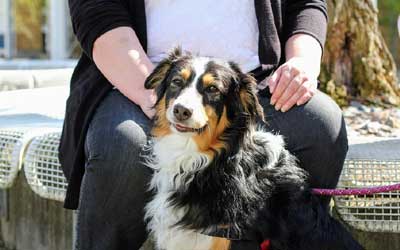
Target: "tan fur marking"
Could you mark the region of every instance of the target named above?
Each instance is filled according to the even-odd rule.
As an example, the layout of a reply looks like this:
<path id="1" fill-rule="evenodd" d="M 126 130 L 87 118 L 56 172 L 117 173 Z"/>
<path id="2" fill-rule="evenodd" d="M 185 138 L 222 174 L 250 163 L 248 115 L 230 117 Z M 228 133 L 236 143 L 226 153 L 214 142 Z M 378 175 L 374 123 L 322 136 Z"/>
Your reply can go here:
<path id="1" fill-rule="evenodd" d="M 206 73 L 206 74 L 202 76 L 202 80 L 204 87 L 206 87 L 213 84 L 215 81 L 214 76 L 210 73 Z"/>
<path id="2" fill-rule="evenodd" d="M 166 100 L 164 96 L 160 101 L 156 107 L 156 114 L 157 118 L 156 118 L 154 127 L 153 127 L 151 132 L 153 136 L 158 137 L 166 136 L 167 135 L 171 133 L 170 124 L 166 117 Z"/>
<path id="3" fill-rule="evenodd" d="M 249 111 L 248 108 L 248 106 L 252 100 L 250 95 L 247 91 L 246 89 L 241 89 L 239 95 L 240 93 L 240 98 L 243 105 L 247 112 Z"/>
<path id="4" fill-rule="evenodd" d="M 211 247 L 210 250 L 229 250 L 230 248 L 230 244 L 231 244 L 230 240 L 224 238 L 214 237 L 213 236 L 212 242 L 213 242 Z"/>
<path id="5" fill-rule="evenodd" d="M 184 80 L 188 80 L 191 74 L 191 70 L 186 68 L 185 68 L 181 70 L 180 73 L 180 74 Z"/>
<path id="6" fill-rule="evenodd" d="M 222 229 L 228 229 L 232 226 L 225 224 L 227 225 L 221 225 L 217 226 L 217 228 Z"/>
<path id="7" fill-rule="evenodd" d="M 151 84 L 151 88 L 156 88 L 164 79 L 167 73 L 171 66 L 171 64 L 169 63 L 165 63 L 165 65 L 164 65 L 153 75 L 152 76 L 150 86 Z"/>
<path id="8" fill-rule="evenodd" d="M 214 155 L 214 150 L 219 151 L 223 148 L 227 147 L 224 142 L 220 141 L 220 136 L 229 125 L 229 122 L 226 115 L 226 109 L 224 108 L 222 115 L 218 123 L 218 117 L 215 112 L 213 108 L 209 106 L 205 106 L 205 111 L 208 118 L 208 126 L 203 133 L 199 135 L 195 135 L 193 138 L 197 145 L 200 151 L 207 154 L 212 158 Z"/>
<path id="9" fill-rule="evenodd" d="M 247 113 L 252 113 L 256 112 L 259 117 L 260 118 L 265 122 L 266 122 L 264 119 L 264 112 L 262 107 L 258 101 L 257 97 L 248 91 L 250 90 L 242 89 L 239 93 L 241 101 Z M 250 111 L 249 107 L 251 107 L 255 110 Z"/>

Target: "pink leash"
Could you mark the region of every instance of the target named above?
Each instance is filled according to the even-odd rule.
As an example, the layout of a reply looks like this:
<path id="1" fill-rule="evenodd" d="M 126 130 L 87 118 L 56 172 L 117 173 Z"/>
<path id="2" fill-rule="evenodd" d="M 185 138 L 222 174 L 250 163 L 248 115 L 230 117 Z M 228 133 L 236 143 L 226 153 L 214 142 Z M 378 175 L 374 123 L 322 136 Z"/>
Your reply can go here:
<path id="1" fill-rule="evenodd" d="M 396 184 L 384 186 L 374 187 L 361 188 L 343 189 L 322 189 L 316 188 L 312 189 L 312 193 L 317 195 L 326 196 L 336 196 L 357 195 L 369 195 L 379 193 L 383 193 L 395 191 L 400 191 L 400 183 Z"/>
<path id="2" fill-rule="evenodd" d="M 317 195 L 326 196 L 336 196 L 357 195 L 369 195 L 379 193 L 383 193 L 395 191 L 400 191 L 400 183 L 398 184 L 375 187 L 360 188 L 346 189 L 322 189 L 316 188 L 312 189 L 312 193 Z M 270 248 L 270 240 L 265 240 L 260 246 L 260 250 L 269 250 Z"/>

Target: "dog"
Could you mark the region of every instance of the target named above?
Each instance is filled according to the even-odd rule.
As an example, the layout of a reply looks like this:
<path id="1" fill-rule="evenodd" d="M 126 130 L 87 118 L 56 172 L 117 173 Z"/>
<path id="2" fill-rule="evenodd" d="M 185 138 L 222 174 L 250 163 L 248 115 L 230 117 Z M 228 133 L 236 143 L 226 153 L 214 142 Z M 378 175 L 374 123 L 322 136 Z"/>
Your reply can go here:
<path id="1" fill-rule="evenodd" d="M 258 101 L 256 91 L 256 81 L 251 75 L 243 73 L 237 64 L 220 60 L 193 56 L 187 52 L 183 53 L 180 49 L 176 49 L 158 65 L 145 81 L 145 88 L 154 89 L 157 95 L 157 101 L 155 105 L 156 114 L 153 119 L 151 155 L 146 162 L 154 171 L 149 188 L 154 192 L 154 196 L 147 205 L 145 218 L 149 230 L 155 239 L 157 250 L 229 250 L 236 240 L 252 240 L 260 243 L 265 239 L 270 239 L 270 250 L 357 250 L 362 248 L 344 228 L 341 224 L 331 217 L 311 192 L 307 184 L 307 173 L 298 166 L 295 158 L 285 149 L 282 137 L 266 131 L 264 124 L 263 110 Z"/>

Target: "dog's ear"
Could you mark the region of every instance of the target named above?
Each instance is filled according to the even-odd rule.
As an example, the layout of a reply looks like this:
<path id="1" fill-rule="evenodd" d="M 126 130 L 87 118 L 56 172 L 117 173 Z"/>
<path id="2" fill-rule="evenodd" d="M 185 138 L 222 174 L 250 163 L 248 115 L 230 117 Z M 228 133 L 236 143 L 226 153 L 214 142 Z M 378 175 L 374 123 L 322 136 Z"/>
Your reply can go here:
<path id="1" fill-rule="evenodd" d="M 240 88 L 239 95 L 242 103 L 246 111 L 247 112 L 251 115 L 255 117 L 257 117 L 264 121 L 264 113 L 263 109 L 258 100 L 256 88 L 257 83 L 254 77 L 251 77 L 253 76 L 247 74 L 243 74 L 241 79 L 240 80 Z"/>
<path id="2" fill-rule="evenodd" d="M 255 118 L 257 117 L 264 121 L 264 114 L 263 109 L 258 100 L 256 86 L 257 86 L 257 82 L 255 78 L 249 74 L 243 73 L 238 65 L 234 63 L 230 62 L 230 65 L 237 75 L 240 102 L 246 112 Z"/>
<path id="3" fill-rule="evenodd" d="M 144 85 L 146 89 L 154 89 L 158 87 L 163 81 L 167 76 L 169 71 L 171 68 L 173 63 L 179 59 L 182 55 L 182 51 L 180 47 L 176 47 L 169 55 L 169 56 L 161 61 L 147 78 Z"/>

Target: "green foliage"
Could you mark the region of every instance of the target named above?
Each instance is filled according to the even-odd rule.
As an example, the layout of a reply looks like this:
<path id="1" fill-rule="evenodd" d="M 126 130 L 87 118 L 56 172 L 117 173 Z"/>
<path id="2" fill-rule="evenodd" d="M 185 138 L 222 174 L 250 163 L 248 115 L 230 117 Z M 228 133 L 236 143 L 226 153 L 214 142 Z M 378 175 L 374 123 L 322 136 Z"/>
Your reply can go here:
<path id="1" fill-rule="evenodd" d="M 398 15 L 400 14 L 400 1 L 396 0 L 381 0 L 379 1 L 378 2 L 378 7 L 382 14 L 383 13 L 389 14 L 391 11 L 392 16 L 386 15 L 380 15 L 379 20 L 380 18 L 380 22 L 384 24 L 388 24 L 391 21 L 393 14 L 397 16 Z"/>
<path id="2" fill-rule="evenodd" d="M 380 28 L 384 37 L 393 56 L 398 66 L 400 66 L 400 40 L 399 35 L 397 29 L 397 19 L 400 14 L 400 0 L 379 0 L 378 2 L 379 14 L 379 18 Z"/>

